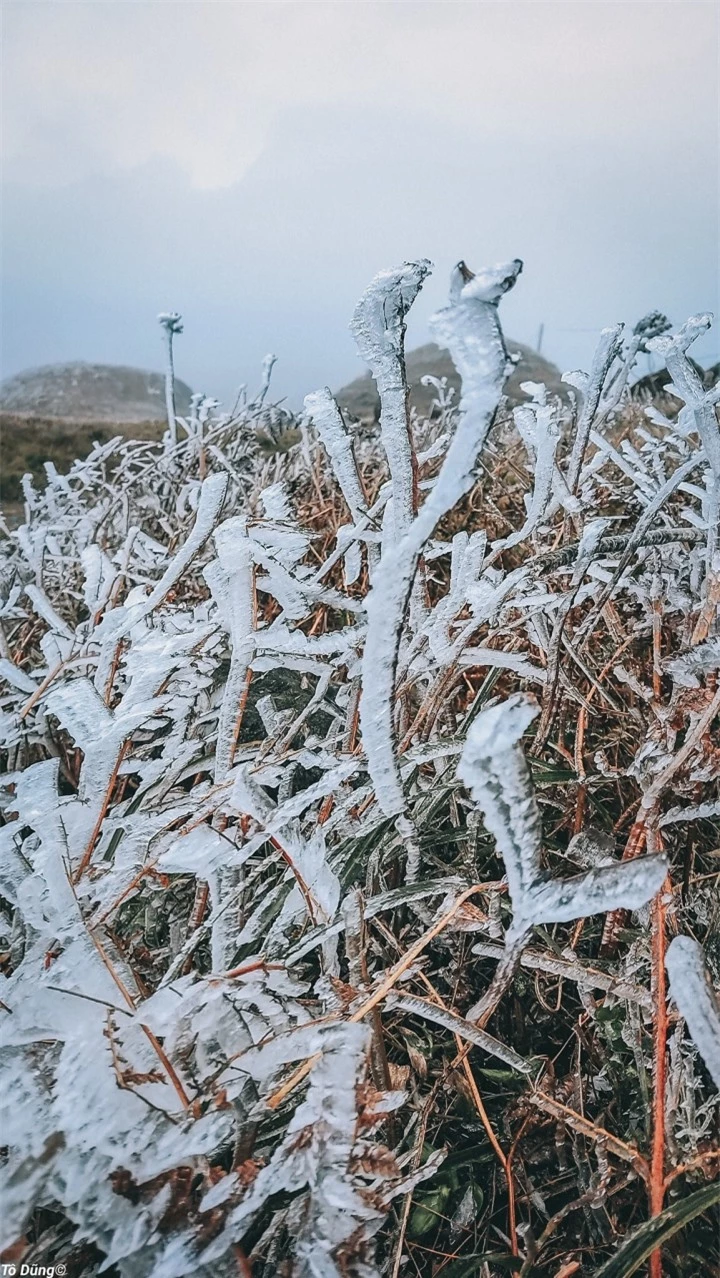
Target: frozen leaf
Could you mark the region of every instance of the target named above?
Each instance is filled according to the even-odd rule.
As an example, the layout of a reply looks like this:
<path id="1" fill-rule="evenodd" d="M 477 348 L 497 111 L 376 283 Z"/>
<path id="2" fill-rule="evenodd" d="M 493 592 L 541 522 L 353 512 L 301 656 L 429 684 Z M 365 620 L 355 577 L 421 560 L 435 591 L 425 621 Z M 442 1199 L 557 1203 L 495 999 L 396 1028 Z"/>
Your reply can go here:
<path id="1" fill-rule="evenodd" d="M 668 870 L 664 857 L 653 856 L 599 868 L 565 881 L 551 879 L 542 868 L 542 830 L 539 810 L 521 739 L 539 709 L 536 702 L 526 695 L 518 694 L 480 713 L 470 728 L 458 772 L 483 814 L 486 827 L 494 837 L 504 862 L 513 909 L 515 933 L 534 923 L 567 921 L 622 907 L 636 909 L 647 903 L 659 889 Z"/>
<path id="2" fill-rule="evenodd" d="M 681 1014 L 686 1021 L 691 1035 L 716 1085 L 720 1090 L 720 1012 L 716 995 L 710 984 L 705 967 L 702 947 L 689 936 L 678 936 L 673 939 L 667 950 L 666 961 L 672 996 Z"/>

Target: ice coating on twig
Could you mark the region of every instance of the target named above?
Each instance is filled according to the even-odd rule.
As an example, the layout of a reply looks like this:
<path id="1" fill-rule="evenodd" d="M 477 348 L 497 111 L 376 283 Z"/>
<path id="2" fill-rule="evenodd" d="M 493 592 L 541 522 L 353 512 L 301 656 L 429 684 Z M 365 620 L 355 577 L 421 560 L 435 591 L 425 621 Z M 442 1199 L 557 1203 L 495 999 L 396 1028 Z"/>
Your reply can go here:
<path id="1" fill-rule="evenodd" d="M 666 956 L 666 965 L 670 981 L 671 994 L 681 1014 L 686 1021 L 692 1038 L 699 1051 L 716 1086 L 720 1090 L 720 1014 L 717 997 L 710 984 L 705 965 L 703 951 L 699 943 L 689 936 L 676 936 L 669 945 Z"/>
<path id="2" fill-rule="evenodd" d="M 328 453 L 343 494 L 356 524 L 366 512 L 365 500 L 352 446 L 352 441 L 337 404 L 328 387 L 306 395 L 304 402 L 305 410 L 312 420 Z"/>
<path id="3" fill-rule="evenodd" d="M 537 703 L 529 697 L 517 694 L 507 701 L 482 712 L 470 729 L 458 768 L 458 774 L 483 812 L 486 827 L 494 836 L 504 860 L 510 894 L 516 913 L 522 913 L 522 905 L 540 876 L 541 820 L 521 739 L 539 711 Z"/>
<path id="4" fill-rule="evenodd" d="M 469 487 L 475 462 L 487 435 L 500 398 L 506 370 L 507 356 L 497 312 L 497 299 L 514 284 L 523 264 L 519 260 L 486 273 L 488 281 L 478 295 L 466 295 L 457 286 L 464 264 L 456 268 L 451 281 L 451 304 L 431 320 L 431 329 L 440 343 L 447 346 L 463 379 L 458 427 L 438 476 L 422 508 L 397 545 L 383 554 L 368 602 L 368 628 L 363 665 L 364 674 L 361 707 L 362 735 L 378 803 L 386 815 L 399 816 L 405 808 L 394 743 L 392 714 L 395 673 L 403 621 L 419 558 L 439 519 L 453 507 Z"/>
<path id="5" fill-rule="evenodd" d="M 228 476 L 223 473 L 216 473 L 205 479 L 200 490 L 200 497 L 195 522 L 189 536 L 169 564 L 165 572 L 146 600 L 140 605 L 124 614 L 118 609 L 119 616 L 111 615 L 104 629 L 109 632 L 116 641 L 121 638 L 135 625 L 141 622 L 159 606 L 202 548 L 213 530 L 221 512 L 228 488 Z"/>
<path id="6" fill-rule="evenodd" d="M 405 374 L 404 342 L 407 314 L 432 268 L 428 260 L 406 262 L 399 268 L 378 273 L 357 304 L 350 327 L 361 355 L 368 364 L 376 381 L 381 403 L 380 423 L 383 446 L 389 462 L 392 485 L 392 514 L 395 539 L 399 539 L 412 520 L 416 507 L 416 467 L 408 413 L 408 391 Z"/>
<path id="7" fill-rule="evenodd" d="M 665 359 L 667 367 L 673 379 L 673 385 L 685 405 L 680 414 L 684 425 L 692 424 L 700 437 L 710 466 L 708 522 L 707 565 L 711 565 L 720 535 L 720 428 L 716 408 L 720 395 L 718 385 L 706 391 L 687 353 L 695 340 L 709 329 L 713 318 L 709 312 L 692 316 L 675 335 L 659 335 L 647 343 L 648 349 Z"/>
<path id="8" fill-rule="evenodd" d="M 432 335 L 440 346 L 448 349 L 462 380 L 460 398 L 461 428 L 468 441 L 474 440 L 474 449 L 465 445 L 462 451 L 476 453 L 480 448 L 495 410 L 505 376 L 508 355 L 502 331 L 497 318 L 497 305 L 501 297 L 513 287 L 522 269 L 522 260 L 516 259 L 480 272 L 475 276 L 462 261 L 453 269 L 450 282 L 450 304 L 431 317 L 429 327 Z M 474 454 L 469 465 L 474 464 Z"/>
<path id="9" fill-rule="evenodd" d="M 496 549 L 509 548 L 520 543 L 531 534 L 545 513 L 554 494 L 561 503 L 568 491 L 555 462 L 557 448 L 561 437 L 559 404 L 546 404 L 547 397 L 544 385 L 539 390 L 529 383 L 523 383 L 522 389 L 527 391 L 534 390 L 538 399 L 533 405 L 521 405 L 514 410 L 513 417 L 527 450 L 534 479 L 532 498 L 527 503 L 527 517 L 522 527 L 495 544 Z"/>
<path id="10" fill-rule="evenodd" d="M 224 1256 L 232 1242 L 240 1240 L 251 1222 L 270 1197 L 278 1193 L 304 1194 L 304 1210 L 296 1237 L 297 1256 L 303 1273 L 321 1278 L 341 1278 L 345 1270 L 340 1253 L 352 1237 L 370 1239 L 382 1223 L 383 1213 L 368 1195 L 363 1195 L 361 1178 L 353 1176 L 351 1165 L 356 1136 L 357 1111 L 356 1088 L 363 1077 L 370 1033 L 366 1026 L 346 1024 L 331 1026 L 323 1038 L 321 1057 L 311 1073 L 308 1094 L 291 1119 L 284 1139 L 257 1176 L 241 1204 L 230 1213 L 222 1233 L 201 1252 L 200 1260 L 206 1265 Z M 422 1179 L 438 1167 L 435 1160 L 423 1170 Z M 374 1267 L 363 1272 L 375 1273 Z"/>
<path id="11" fill-rule="evenodd" d="M 542 868 L 542 825 L 531 776 L 520 739 L 540 710 L 536 702 L 526 694 L 517 694 L 480 713 L 470 728 L 457 772 L 483 813 L 485 826 L 495 838 L 504 862 L 513 909 L 513 930 L 518 933 L 531 924 L 566 921 L 618 908 L 640 908 L 659 890 L 668 868 L 664 857 L 654 856 L 602 867 L 564 881 L 551 879 Z"/>
<path id="12" fill-rule="evenodd" d="M 589 375 L 567 375 L 563 378 L 580 389 L 583 397 L 582 409 L 578 421 L 566 475 L 567 483 L 570 493 L 575 493 L 593 421 L 596 414 L 608 373 L 621 348 L 623 324 L 619 324 L 602 330 Z"/>
<path id="13" fill-rule="evenodd" d="M 355 533 L 360 534 L 363 524 L 367 519 L 366 502 L 353 450 L 352 440 L 337 404 L 329 389 L 323 388 L 306 396 L 304 402 L 305 411 L 311 418 L 329 456 L 340 487 L 353 519 L 354 528 L 346 530 L 345 535 L 348 541 L 348 549 L 345 557 L 346 567 L 346 579 L 349 583 L 356 580 L 360 571 L 360 547 L 358 541 L 351 539 Z"/>
<path id="14" fill-rule="evenodd" d="M 245 698 L 249 684 L 249 667 L 255 649 L 254 631 L 253 559 L 244 516 L 234 516 L 220 524 L 213 534 L 219 557 L 205 569 L 204 574 L 230 636 L 231 664 L 223 695 L 218 723 L 215 757 L 215 780 L 222 781 L 231 767 Z"/>
<path id="15" fill-rule="evenodd" d="M 439 1025 L 481 1048 L 488 1054 L 500 1060 L 505 1064 L 523 1074 L 531 1072 L 531 1064 L 512 1049 L 457 1015 L 421 997 L 405 994 L 393 994 L 387 1001 L 389 1006 L 398 1007 L 409 1013 Z"/>

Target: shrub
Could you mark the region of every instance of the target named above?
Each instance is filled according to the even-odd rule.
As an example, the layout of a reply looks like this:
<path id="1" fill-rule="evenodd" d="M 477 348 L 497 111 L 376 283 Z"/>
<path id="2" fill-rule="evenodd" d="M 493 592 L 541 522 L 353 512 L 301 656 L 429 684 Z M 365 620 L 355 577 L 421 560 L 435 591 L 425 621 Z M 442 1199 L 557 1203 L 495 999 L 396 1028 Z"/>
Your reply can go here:
<path id="1" fill-rule="evenodd" d="M 518 261 L 474 274 L 461 262 L 432 330 L 463 376 L 457 408 L 441 382 L 429 421 L 408 414 L 403 347 L 406 315 L 431 266 L 420 261 L 377 276 L 357 306 L 352 328 L 381 393 L 380 439 L 353 437 L 328 389 L 309 396 L 300 417 L 266 407 L 272 359 L 259 394 L 223 414 L 215 401 L 195 397 L 189 418 L 175 416 L 172 347 L 181 317 L 161 316 L 167 346 L 169 430 L 161 444 L 108 440 L 38 493 L 26 477 L 24 522 L 4 539 L 1 883 L 6 935 L 2 997 L 7 1158 L 2 1170 L 6 1259 L 125 1276 L 459 1274 L 590 1272 L 630 1233 L 636 1266 L 654 1245 L 652 1272 L 687 1273 L 712 1246 L 711 1194 L 699 1195 L 693 1238 L 675 1247 L 672 1203 L 712 1171 L 719 1032 L 703 966 L 716 958 L 712 885 L 716 868 L 720 441 L 713 391 L 700 384 L 686 352 L 710 319 L 697 316 L 672 337 L 662 316 L 604 330 L 590 372 L 566 374 L 571 404 L 526 383 L 527 402 L 506 416 L 501 398 L 508 362 L 497 306 L 523 265 Z M 642 422 L 623 431 L 628 378 L 639 351 L 663 353 L 684 406 L 672 422 L 650 405 Z M 675 1000 L 698 1046 L 666 1003 L 665 948 Z M 655 1222 L 650 1240 L 632 1233 L 645 1212 Z"/>

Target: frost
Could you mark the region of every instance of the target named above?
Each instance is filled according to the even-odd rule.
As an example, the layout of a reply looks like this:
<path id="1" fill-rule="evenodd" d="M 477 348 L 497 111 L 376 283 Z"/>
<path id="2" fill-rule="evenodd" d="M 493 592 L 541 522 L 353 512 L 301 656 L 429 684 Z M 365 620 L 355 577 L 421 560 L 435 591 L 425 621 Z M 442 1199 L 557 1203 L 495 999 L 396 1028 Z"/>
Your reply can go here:
<path id="1" fill-rule="evenodd" d="M 358 539 L 362 536 L 368 520 L 364 493 L 353 450 L 352 441 L 339 409 L 329 389 L 325 389 L 305 397 L 304 405 L 315 426 L 329 456 L 340 487 L 353 519 L 353 526 L 344 530 L 342 541 L 348 543 L 345 558 L 347 584 L 351 584 L 357 580 L 361 566 Z"/>
<path id="2" fill-rule="evenodd" d="M 692 343 L 710 327 L 713 317 L 709 314 L 700 314 L 690 318 L 676 334 L 656 336 L 646 344 L 648 349 L 662 356 L 673 379 L 673 387 L 685 404 L 681 414 L 682 426 L 686 429 L 691 426 L 697 431 L 710 464 L 711 478 L 708 494 L 707 528 L 708 532 L 707 561 L 710 566 L 717 546 L 720 524 L 720 424 L 717 417 L 718 387 L 706 391 L 687 353 Z"/>
<path id="3" fill-rule="evenodd" d="M 560 413 L 558 404 L 547 405 L 545 387 L 535 388 L 533 384 L 523 383 L 523 389 L 535 392 L 536 404 L 516 408 L 513 413 L 515 424 L 528 452 L 528 458 L 534 477 L 534 487 L 532 497 L 527 505 L 527 517 L 522 527 L 498 543 L 497 548 L 509 548 L 524 541 L 534 530 L 547 511 L 554 494 L 564 503 L 569 505 L 569 493 L 556 464 L 556 453 L 561 435 Z"/>
<path id="4" fill-rule="evenodd" d="M 352 1173 L 352 1160 L 357 1137 L 357 1111 L 356 1088 L 364 1070 L 369 1038 L 367 1027 L 345 1024 L 326 1035 L 320 1061 L 313 1070 L 307 1097 L 290 1120 L 285 1138 L 277 1148 L 270 1163 L 261 1170 L 241 1204 L 229 1214 L 223 1233 L 201 1253 L 202 1263 L 209 1264 L 224 1256 L 232 1243 L 241 1239 L 251 1222 L 272 1195 L 284 1192 L 300 1196 L 292 1212 L 299 1273 L 320 1278 L 340 1278 L 345 1270 L 341 1254 L 351 1241 L 362 1250 L 381 1224 L 385 1213 L 374 1206 L 362 1183 L 362 1177 Z M 423 1177 L 437 1169 L 435 1160 L 423 1169 Z"/>
<path id="5" fill-rule="evenodd" d="M 498 966 L 495 980 L 501 991 L 511 978 L 533 925 L 564 922 L 622 908 L 637 909 L 646 904 L 659 890 L 667 874 L 667 861 L 662 855 L 648 856 L 629 862 L 605 865 L 569 879 L 554 879 L 542 868 L 542 831 L 540 814 L 521 738 L 539 711 L 536 702 L 525 694 L 516 694 L 503 703 L 482 711 L 470 728 L 457 772 L 482 812 L 486 828 L 494 837 L 503 859 L 514 915 L 506 936 L 505 953 Z M 470 1010 L 469 1019 L 477 1018 L 482 1025 L 492 1006 L 494 991 L 492 985 L 488 995 Z"/>
<path id="6" fill-rule="evenodd" d="M 230 637 L 231 661 L 218 721 L 215 760 L 215 781 L 223 781 L 232 765 L 241 716 L 249 685 L 250 665 L 255 650 L 254 621 L 253 556 L 247 532 L 247 522 L 240 516 L 235 516 L 221 524 L 215 531 L 214 538 L 219 557 L 203 571 Z"/>
<path id="7" fill-rule="evenodd" d="M 720 637 L 716 637 L 696 646 L 688 652 L 665 663 L 665 667 L 677 685 L 688 688 L 696 688 L 700 686 L 700 676 L 720 669 Z"/>

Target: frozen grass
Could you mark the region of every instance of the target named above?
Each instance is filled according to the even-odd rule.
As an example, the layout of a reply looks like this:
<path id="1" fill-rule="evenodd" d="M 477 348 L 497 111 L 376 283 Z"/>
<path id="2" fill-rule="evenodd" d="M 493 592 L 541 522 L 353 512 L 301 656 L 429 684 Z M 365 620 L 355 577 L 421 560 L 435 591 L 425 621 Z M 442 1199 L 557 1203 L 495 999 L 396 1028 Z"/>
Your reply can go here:
<path id="1" fill-rule="evenodd" d="M 214 401 L 195 399 L 189 419 L 174 416 L 171 348 L 180 317 L 161 317 L 167 344 L 169 429 L 162 444 L 108 440 L 39 492 L 26 482 L 24 522 L 4 537 L 2 648 L 3 827 L 0 833 L 5 1117 L 2 1183 L 5 1260 L 134 1278 L 417 1275 L 594 1274 L 607 1262 L 617 1278 L 648 1261 L 653 1278 L 716 1271 L 712 1179 L 717 1170 L 718 1011 L 703 968 L 717 972 L 719 475 L 717 396 L 696 378 L 685 354 L 706 316 L 668 338 L 662 316 L 647 316 L 629 336 L 608 328 L 589 374 L 570 373 L 571 406 L 533 384 L 511 418 L 501 400 L 507 361 L 497 305 L 522 265 L 453 273 L 450 304 L 433 323 L 464 377 L 459 406 L 438 383 L 438 411 L 428 422 L 408 415 L 403 350 L 405 316 L 430 266 L 422 261 L 379 275 L 359 303 L 353 326 L 382 393 L 381 439 L 353 438 L 326 389 L 311 395 L 297 420 L 269 404 L 270 359 L 258 394 L 222 415 Z M 653 345 L 668 361 L 685 408 L 673 420 L 628 405 L 626 384 L 638 352 Z"/>

